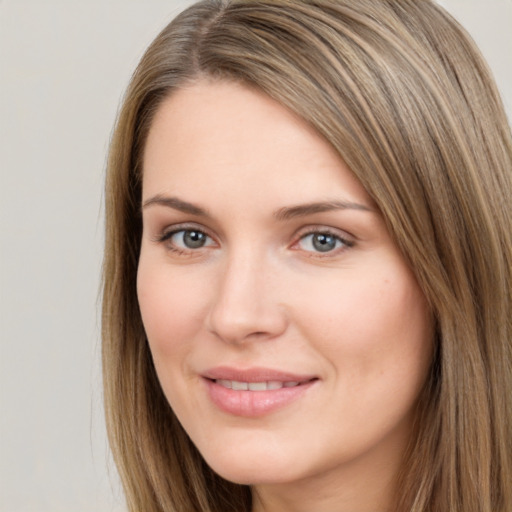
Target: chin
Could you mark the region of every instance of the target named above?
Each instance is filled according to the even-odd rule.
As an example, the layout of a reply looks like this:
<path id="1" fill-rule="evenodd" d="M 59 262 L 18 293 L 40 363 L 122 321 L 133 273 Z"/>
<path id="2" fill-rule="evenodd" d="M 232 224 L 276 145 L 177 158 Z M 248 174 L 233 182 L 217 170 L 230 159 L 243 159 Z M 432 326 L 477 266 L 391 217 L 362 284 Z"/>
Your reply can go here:
<path id="1" fill-rule="evenodd" d="M 214 471 L 226 480 L 241 485 L 251 485 L 276 484 L 288 482 L 295 480 L 296 479 L 292 476 L 281 470 L 278 476 L 275 470 L 269 471 L 269 467 L 261 468 L 247 467 L 247 465 L 240 465 L 228 467 L 224 466 L 217 468 L 215 466 L 211 466 Z"/>
<path id="2" fill-rule="evenodd" d="M 242 485 L 255 485 L 262 484 L 281 483 L 293 480 L 299 477 L 296 471 L 297 467 L 292 463 L 287 463 L 285 459 L 277 457 L 276 455 L 262 455 L 262 450 L 256 454 L 252 454 L 243 453 L 239 450 L 234 449 L 229 453 L 224 452 L 221 454 L 207 454 L 204 457 L 208 465 L 219 475 L 226 480 Z M 294 474 L 290 471 L 291 467 L 295 469 Z"/>

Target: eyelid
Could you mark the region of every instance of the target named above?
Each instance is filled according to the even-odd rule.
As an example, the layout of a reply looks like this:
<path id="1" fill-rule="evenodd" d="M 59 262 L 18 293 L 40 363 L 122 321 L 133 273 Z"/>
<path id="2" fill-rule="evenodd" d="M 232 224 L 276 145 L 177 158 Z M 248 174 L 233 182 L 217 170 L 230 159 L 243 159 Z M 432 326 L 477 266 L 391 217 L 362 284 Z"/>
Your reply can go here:
<path id="1" fill-rule="evenodd" d="M 300 241 L 309 235 L 320 234 L 327 234 L 336 238 L 342 242 L 343 246 L 324 253 L 315 251 L 305 251 L 311 256 L 322 258 L 323 257 L 331 257 L 336 255 L 340 252 L 343 252 L 355 245 L 356 241 L 354 236 L 343 230 L 329 226 L 323 225 L 309 225 L 297 230 L 293 237 L 293 241 L 289 248 L 295 250 L 302 250 L 297 247 Z M 157 235 L 152 238 L 153 242 L 166 244 L 172 236 L 181 231 L 198 231 L 205 234 L 209 238 L 218 246 L 218 242 L 215 236 L 203 225 L 193 222 L 184 222 L 164 227 Z M 168 248 L 180 252 L 199 252 L 203 247 L 196 249 L 190 249 L 188 250 L 173 246 Z"/>
<path id="2" fill-rule="evenodd" d="M 157 236 L 152 237 L 152 241 L 158 243 L 164 243 L 168 242 L 173 235 L 182 231 L 197 231 L 203 233 L 217 244 L 218 244 L 216 239 L 207 228 L 199 224 L 191 222 L 187 222 L 183 223 L 180 223 L 168 226 L 158 232 Z M 200 249 L 190 249 L 191 252 L 196 252 Z M 177 250 L 182 250 L 177 248 L 173 248 Z"/>
<path id="3" fill-rule="evenodd" d="M 299 249 L 294 249 L 302 239 L 310 235 L 319 234 L 325 234 L 336 237 L 338 239 L 343 243 L 344 247 L 332 250 L 324 253 L 312 251 L 304 251 L 319 257 L 327 257 L 337 255 L 340 251 L 344 251 L 354 246 L 356 242 L 355 237 L 343 230 L 323 225 L 313 225 L 302 228 L 295 233 L 294 240 L 290 247 L 295 250 L 301 250 Z"/>

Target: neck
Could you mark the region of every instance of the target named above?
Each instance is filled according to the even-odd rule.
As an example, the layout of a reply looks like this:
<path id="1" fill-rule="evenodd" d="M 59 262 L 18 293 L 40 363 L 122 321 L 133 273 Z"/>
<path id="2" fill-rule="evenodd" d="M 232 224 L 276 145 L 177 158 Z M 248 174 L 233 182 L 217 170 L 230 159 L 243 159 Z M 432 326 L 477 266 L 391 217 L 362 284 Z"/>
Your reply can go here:
<path id="1" fill-rule="evenodd" d="M 282 485 L 276 484 L 258 486 L 253 489 L 253 512 L 385 512 L 390 510 L 395 481 L 392 474 L 377 478 L 370 474 L 366 474 L 361 480 L 354 475 L 344 479 L 336 470 L 329 477 L 323 476 L 321 481 L 311 480 Z"/>

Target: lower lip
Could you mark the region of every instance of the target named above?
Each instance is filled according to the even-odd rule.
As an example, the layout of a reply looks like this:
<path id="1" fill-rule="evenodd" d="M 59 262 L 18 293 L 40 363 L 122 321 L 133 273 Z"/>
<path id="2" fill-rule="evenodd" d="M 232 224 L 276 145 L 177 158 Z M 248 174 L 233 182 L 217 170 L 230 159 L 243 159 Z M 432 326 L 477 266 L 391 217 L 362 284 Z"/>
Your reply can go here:
<path id="1" fill-rule="evenodd" d="M 316 379 L 293 387 L 262 391 L 240 391 L 227 388 L 209 379 L 205 379 L 208 389 L 209 395 L 212 401 L 218 408 L 227 413 L 238 416 L 247 417 L 257 417 L 265 415 L 280 409 L 292 403 L 302 396 L 315 384 Z"/>

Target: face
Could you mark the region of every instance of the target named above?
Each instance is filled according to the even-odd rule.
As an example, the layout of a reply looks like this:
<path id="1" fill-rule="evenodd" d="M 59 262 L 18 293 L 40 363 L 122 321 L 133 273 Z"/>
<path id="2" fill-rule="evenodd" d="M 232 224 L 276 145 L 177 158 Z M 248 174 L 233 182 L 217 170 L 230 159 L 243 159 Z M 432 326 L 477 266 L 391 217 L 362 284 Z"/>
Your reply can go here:
<path id="1" fill-rule="evenodd" d="M 389 234 L 379 212 L 366 191 L 329 144 L 300 119 L 269 98 L 244 86 L 222 82 L 199 82 L 175 92 L 158 110 L 148 137 L 143 164 L 143 236 L 138 274 L 138 299 L 156 370 L 166 397 L 189 436 L 212 468 L 227 479 L 260 487 L 309 483 L 338 475 L 366 474 L 366 480 L 397 467 L 410 432 L 414 407 L 427 374 L 431 357 L 431 322 L 425 300 L 413 276 Z"/>

